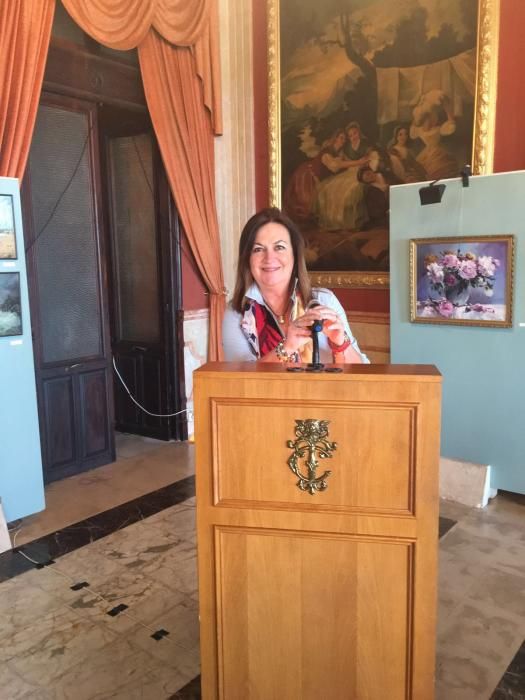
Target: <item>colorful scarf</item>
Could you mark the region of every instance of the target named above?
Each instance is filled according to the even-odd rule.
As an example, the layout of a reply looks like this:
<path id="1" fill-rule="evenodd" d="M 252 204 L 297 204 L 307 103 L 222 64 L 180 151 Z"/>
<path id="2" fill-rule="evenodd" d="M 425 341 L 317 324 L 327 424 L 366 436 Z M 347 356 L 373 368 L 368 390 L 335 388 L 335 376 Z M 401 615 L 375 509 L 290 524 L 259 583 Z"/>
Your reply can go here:
<path id="1" fill-rule="evenodd" d="M 266 306 L 251 299 L 246 299 L 243 316 L 241 322 L 241 328 L 254 355 L 259 359 L 274 351 L 279 342 L 285 337 L 272 314 Z M 293 300 L 290 322 L 304 314 L 304 307 L 298 294 Z M 301 348 L 296 361 L 311 362 L 312 350 L 312 343 L 308 342 Z"/>

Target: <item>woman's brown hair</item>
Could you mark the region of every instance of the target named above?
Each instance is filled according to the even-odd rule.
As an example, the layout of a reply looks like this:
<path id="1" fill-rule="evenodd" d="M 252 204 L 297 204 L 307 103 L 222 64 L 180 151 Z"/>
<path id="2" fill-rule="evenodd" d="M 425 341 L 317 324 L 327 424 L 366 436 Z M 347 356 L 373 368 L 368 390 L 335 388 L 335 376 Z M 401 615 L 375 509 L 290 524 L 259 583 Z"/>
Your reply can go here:
<path id="1" fill-rule="evenodd" d="M 290 236 L 294 257 L 294 266 L 290 282 L 290 294 L 292 294 L 297 278 L 297 291 L 300 295 L 305 305 L 311 300 L 311 286 L 304 258 L 304 241 L 301 233 L 293 221 L 277 208 L 267 208 L 258 212 L 249 219 L 243 229 L 239 242 L 239 249 L 236 282 L 232 300 L 232 308 L 242 314 L 245 293 L 254 281 L 250 269 L 250 258 L 258 231 L 261 227 L 271 222 L 282 224 L 288 231 Z"/>

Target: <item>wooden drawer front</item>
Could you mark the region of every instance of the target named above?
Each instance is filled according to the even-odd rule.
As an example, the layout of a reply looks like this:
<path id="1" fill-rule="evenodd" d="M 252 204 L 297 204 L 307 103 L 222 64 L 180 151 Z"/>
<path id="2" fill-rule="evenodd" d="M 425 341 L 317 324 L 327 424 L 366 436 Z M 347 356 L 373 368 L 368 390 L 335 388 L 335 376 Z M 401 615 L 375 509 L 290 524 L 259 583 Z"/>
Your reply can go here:
<path id="1" fill-rule="evenodd" d="M 219 697 L 229 700 L 284 698 L 288 700 L 348 699 L 371 700 L 406 700 L 411 697 L 412 652 L 411 615 L 413 596 L 413 542 L 290 531 L 286 532 L 221 527 L 216 529 L 216 565 L 219 674 Z"/>
<path id="2" fill-rule="evenodd" d="M 213 470 L 215 503 L 224 506 L 344 511 L 377 514 L 412 514 L 414 510 L 414 489 L 416 456 L 415 433 L 418 405 L 385 403 L 348 403 L 343 406 L 327 402 L 304 402 L 269 400 L 212 399 L 212 435 L 214 459 Z M 312 494 L 297 487 L 298 478 L 286 463 L 293 451 L 286 442 L 295 440 L 295 421 L 311 418 L 329 420 L 329 440 L 339 444 L 331 459 L 319 459 L 318 475 L 328 469 L 333 473 L 328 477 L 326 490 Z M 302 474 L 307 472 L 303 458 L 298 461 Z"/>

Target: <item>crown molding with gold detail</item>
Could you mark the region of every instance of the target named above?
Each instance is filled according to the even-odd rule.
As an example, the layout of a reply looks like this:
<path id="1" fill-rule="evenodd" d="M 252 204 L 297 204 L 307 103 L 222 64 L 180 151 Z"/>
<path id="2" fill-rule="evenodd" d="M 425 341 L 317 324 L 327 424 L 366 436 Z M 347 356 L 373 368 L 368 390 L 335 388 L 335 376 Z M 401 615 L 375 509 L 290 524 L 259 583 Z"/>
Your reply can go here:
<path id="1" fill-rule="evenodd" d="M 336 271 L 318 272 L 309 271 L 309 275 L 313 287 L 339 288 L 356 288 L 379 289 L 387 289 L 389 286 L 389 280 L 390 276 L 388 272 L 340 272 Z"/>

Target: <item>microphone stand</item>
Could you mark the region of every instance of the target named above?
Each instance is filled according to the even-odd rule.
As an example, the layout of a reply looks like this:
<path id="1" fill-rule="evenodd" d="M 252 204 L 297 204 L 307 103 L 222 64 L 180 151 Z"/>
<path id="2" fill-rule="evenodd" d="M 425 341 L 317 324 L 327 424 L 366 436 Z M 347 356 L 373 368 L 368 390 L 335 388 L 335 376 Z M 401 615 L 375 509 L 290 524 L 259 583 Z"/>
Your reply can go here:
<path id="1" fill-rule="evenodd" d="M 319 341 L 318 333 L 322 331 L 323 323 L 321 320 L 315 320 L 311 327 L 313 348 L 312 353 L 312 362 L 307 365 L 306 370 L 308 372 L 320 372 L 324 370 L 325 365 L 320 362 Z"/>
<path id="2" fill-rule="evenodd" d="M 287 371 L 292 372 L 301 372 L 305 370 L 308 372 L 319 372 L 340 373 L 343 371 L 341 367 L 337 367 L 333 366 L 325 368 L 324 364 L 320 362 L 319 338 L 318 334 L 323 330 L 323 320 L 315 320 L 311 327 L 313 349 L 312 347 L 312 362 L 307 365 L 306 368 L 301 367 L 291 367 L 287 368 Z M 318 301 L 312 300 L 309 305 L 309 308 L 313 308 L 320 305 Z"/>

